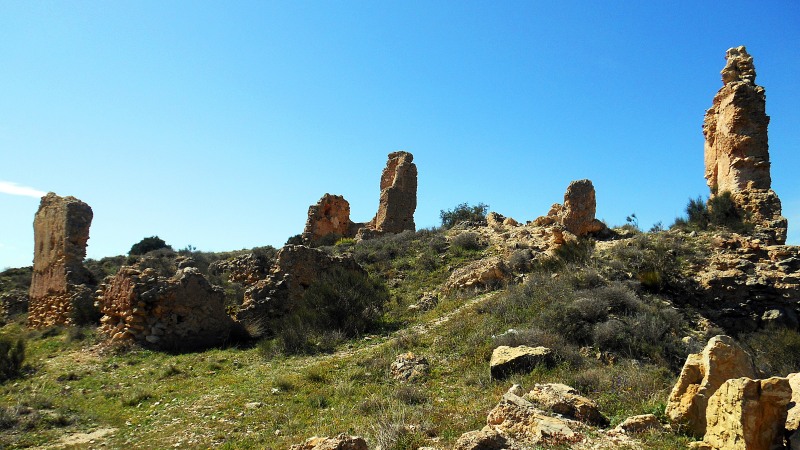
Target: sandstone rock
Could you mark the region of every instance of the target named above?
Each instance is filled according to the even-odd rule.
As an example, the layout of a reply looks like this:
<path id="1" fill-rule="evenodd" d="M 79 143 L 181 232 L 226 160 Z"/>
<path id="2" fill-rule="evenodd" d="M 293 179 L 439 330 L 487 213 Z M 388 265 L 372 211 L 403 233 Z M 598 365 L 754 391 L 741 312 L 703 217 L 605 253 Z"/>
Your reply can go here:
<path id="1" fill-rule="evenodd" d="M 100 331 L 115 340 L 132 340 L 161 349 L 174 350 L 198 349 L 223 344 L 228 338 L 234 323 L 225 311 L 223 290 L 210 284 L 197 268 L 179 269 L 172 278 L 159 277 L 153 269 L 138 270 L 132 267 L 123 266 L 116 275 L 107 280 L 99 292 L 98 303 L 103 314 Z"/>
<path id="2" fill-rule="evenodd" d="M 381 176 L 380 188 L 381 192 L 378 211 L 372 222 L 372 228 L 381 232 L 397 233 L 407 230 L 415 230 L 414 216 L 417 200 L 417 169 L 413 161 L 413 154 L 399 150 L 389 154 L 387 164 Z"/>
<path id="3" fill-rule="evenodd" d="M 661 425 L 657 417 L 651 414 L 632 416 L 627 418 L 614 429 L 618 432 L 629 434 L 641 433 L 650 430 L 660 429 Z"/>
<path id="4" fill-rule="evenodd" d="M 707 412 L 707 428 L 703 442 L 714 449 L 737 450 L 769 450 L 773 448 L 782 448 L 784 426 L 786 421 L 787 407 L 792 394 L 788 379 L 775 377 L 764 380 L 754 380 L 745 377 L 728 380 L 709 398 Z"/>
<path id="5" fill-rule="evenodd" d="M 327 437 L 311 437 L 302 444 L 297 444 L 290 447 L 291 450 L 369 450 L 364 439 L 358 436 L 352 436 L 342 433 L 333 438 Z"/>
<path id="6" fill-rule="evenodd" d="M 508 439 L 502 434 L 492 430 L 485 431 L 473 431 L 462 434 L 454 445 L 453 450 L 503 450 L 508 448 Z"/>
<path id="7" fill-rule="evenodd" d="M 524 372 L 529 371 L 540 364 L 548 366 L 552 365 L 554 361 L 552 357 L 552 350 L 545 347 L 536 347 L 520 346 L 516 347 L 500 346 L 493 350 L 490 362 L 490 370 L 492 378 L 499 379 L 503 379 L 516 372 Z"/>
<path id="8" fill-rule="evenodd" d="M 786 238 L 786 219 L 781 216 L 780 200 L 771 188 L 770 166 L 767 131 L 769 119 L 765 111 L 765 95 L 764 88 L 755 84 L 755 71 L 752 58 L 743 46 L 729 49 L 726 53 L 727 64 L 722 71 L 723 86 L 715 95 L 712 106 L 706 113 L 703 128 L 705 139 L 705 177 L 713 195 L 727 191 L 733 193 L 733 199 L 739 208 L 751 214 L 750 220 L 774 243 L 783 244 Z"/>
<path id="9" fill-rule="evenodd" d="M 493 256 L 476 261 L 454 271 L 445 283 L 442 289 L 443 293 L 448 294 L 462 290 L 487 291 L 496 289 L 501 287 L 511 279 L 512 274 L 506 264 L 500 257 Z"/>
<path id="10" fill-rule="evenodd" d="M 320 250 L 298 245 L 287 245 L 278 252 L 275 262 L 268 277 L 259 281 L 246 290 L 244 301 L 237 315 L 238 321 L 262 321 L 278 318 L 286 314 L 301 303 L 306 289 L 319 279 L 321 275 L 336 267 L 366 275 L 366 271 L 350 256 L 332 256 Z"/>
<path id="11" fill-rule="evenodd" d="M 787 379 L 790 385 L 792 391 L 790 407 L 788 410 L 787 415 L 786 423 L 785 427 L 787 431 L 794 432 L 800 429 L 800 373 L 792 373 L 787 376 Z"/>
<path id="12" fill-rule="evenodd" d="M 750 356 L 731 338 L 727 336 L 722 335 L 711 338 L 701 354 L 689 354 L 678 379 L 670 394 L 665 412 L 672 422 L 688 425 L 688 430 L 698 437 L 702 437 L 706 431 L 706 410 L 709 399 L 723 383 L 729 379 L 744 377 L 756 377 L 756 371 Z"/>
<path id="13" fill-rule="evenodd" d="M 304 231 L 302 235 L 304 241 L 313 245 L 319 242 L 322 238 L 332 235 L 340 237 L 355 237 L 358 226 L 350 220 L 350 206 L 343 196 L 332 195 L 327 193 L 316 204 L 309 207 L 308 216 Z"/>
<path id="14" fill-rule="evenodd" d="M 609 420 L 599 410 L 595 402 L 588 398 L 580 395 L 575 389 L 566 385 L 557 383 L 550 383 L 546 384 L 536 384 L 530 392 L 524 396 L 524 398 L 553 412 L 568 417 L 596 426 L 605 427 L 609 425 Z"/>
<path id="15" fill-rule="evenodd" d="M 530 444 L 542 444 L 555 443 L 562 444 L 579 441 L 583 438 L 573 431 L 567 423 L 563 420 L 545 415 L 530 402 L 511 393 L 506 393 L 500 402 L 487 416 L 487 430 L 492 430 L 511 437 L 516 440 Z"/>
<path id="16" fill-rule="evenodd" d="M 414 382 L 423 380 L 429 374 L 429 365 L 428 360 L 424 357 L 416 355 L 410 352 L 399 355 L 390 367 L 390 372 L 393 379 L 405 382 Z"/>
<path id="17" fill-rule="evenodd" d="M 40 328 L 61 324 L 72 324 L 75 305 L 79 304 L 90 305 L 94 282 L 93 277 L 83 266 L 82 262 L 85 256 L 90 227 L 93 216 L 92 209 L 85 203 L 73 197 L 60 197 L 51 192 L 42 198 L 34 220 L 34 238 L 35 242 L 33 272 L 29 295 L 28 327 Z"/>

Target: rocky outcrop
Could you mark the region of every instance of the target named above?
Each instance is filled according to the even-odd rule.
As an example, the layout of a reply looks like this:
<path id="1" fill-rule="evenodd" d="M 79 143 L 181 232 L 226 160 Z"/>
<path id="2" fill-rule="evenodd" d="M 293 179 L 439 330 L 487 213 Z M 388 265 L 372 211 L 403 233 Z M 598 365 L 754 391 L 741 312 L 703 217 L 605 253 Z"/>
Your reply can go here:
<path id="1" fill-rule="evenodd" d="M 760 238 L 735 235 L 717 235 L 702 245 L 708 246 L 708 258 L 701 261 L 691 273 L 700 291 L 707 317 L 730 332 L 750 332 L 768 324 L 797 328 L 800 324 L 798 305 L 800 301 L 800 247 L 766 245 Z"/>
<path id="2" fill-rule="evenodd" d="M 578 237 L 606 230 L 605 224 L 595 218 L 596 208 L 596 201 L 595 190 L 591 181 L 587 179 L 572 181 L 565 192 L 563 204 L 554 204 L 546 216 L 539 217 L 533 223 L 538 226 L 547 226 L 556 223 L 562 225 L 566 231 Z"/>
<path id="3" fill-rule="evenodd" d="M 531 391 L 522 397 L 527 400 L 554 413 L 562 415 L 592 425 L 603 427 L 607 427 L 610 423 L 608 418 L 601 413 L 596 403 L 590 399 L 580 395 L 573 387 L 558 383 L 549 383 L 545 384 L 536 384 Z"/>
<path id="4" fill-rule="evenodd" d="M 333 438 L 327 437 L 313 437 L 308 439 L 302 444 L 291 445 L 290 450 L 369 450 L 365 440 L 358 436 L 352 436 L 342 433 Z"/>
<path id="5" fill-rule="evenodd" d="M 309 207 L 308 216 L 304 231 L 302 235 L 304 242 L 315 245 L 321 242 L 323 238 L 330 236 L 341 237 L 354 237 L 360 224 L 353 223 L 350 219 L 350 207 L 349 203 L 343 196 L 333 195 L 326 193 L 316 204 Z"/>
<path id="6" fill-rule="evenodd" d="M 707 429 L 702 444 L 695 447 L 724 450 L 769 450 L 775 448 L 783 448 L 783 434 L 787 413 L 787 406 L 792 394 L 788 379 L 775 377 L 763 380 L 754 380 L 747 377 L 727 380 L 709 399 L 707 413 Z"/>
<path id="7" fill-rule="evenodd" d="M 519 346 L 515 347 L 503 346 L 499 346 L 493 350 L 490 361 L 490 370 L 492 378 L 497 379 L 503 379 L 514 373 L 521 372 L 527 372 L 539 365 L 551 366 L 554 362 L 551 349 L 544 347 L 537 347 Z"/>
<path id="8" fill-rule="evenodd" d="M 25 313 L 28 311 L 29 300 L 29 296 L 27 292 L 17 289 L 6 292 L 0 293 L 0 321 L 8 320 Z"/>
<path id="9" fill-rule="evenodd" d="M 389 153 L 387 164 L 382 173 L 380 184 L 380 199 L 378 211 L 370 227 L 381 232 L 396 233 L 408 230 L 415 230 L 414 215 L 417 202 L 417 168 L 413 161 L 413 154 L 402 151 Z"/>
<path id="10" fill-rule="evenodd" d="M 153 269 L 140 270 L 123 266 L 114 277 L 109 277 L 98 292 L 98 304 L 103 315 L 100 330 L 114 341 L 134 341 L 157 348 L 171 350 L 199 349 L 222 344 L 228 339 L 234 322 L 225 311 L 223 290 L 210 284 L 196 268 L 179 269 L 172 278 L 159 277 Z"/>
<path id="11" fill-rule="evenodd" d="M 503 259 L 499 257 L 493 256 L 470 263 L 464 267 L 454 270 L 442 288 L 442 292 L 449 295 L 458 291 L 487 291 L 497 289 L 506 284 L 511 279 L 511 272 Z"/>
<path id="12" fill-rule="evenodd" d="M 727 336 L 721 335 L 711 338 L 701 353 L 690 354 L 687 358 L 678 380 L 673 388 L 668 400 L 665 413 L 672 422 L 686 426 L 689 431 L 698 437 L 702 437 L 706 432 L 707 407 L 710 398 L 719 388 L 725 382 L 730 379 L 744 377 L 756 378 L 756 370 L 749 355 L 731 338 Z"/>
<path id="13" fill-rule="evenodd" d="M 93 213 L 89 205 L 73 197 L 61 197 L 51 192 L 42 198 L 34 220 L 34 257 L 33 272 L 29 296 L 28 327 L 41 328 L 54 325 L 74 323 L 75 311 L 91 305 L 94 279 L 82 264 L 85 254 Z"/>
<path id="14" fill-rule="evenodd" d="M 301 303 L 306 289 L 319 279 L 321 275 L 336 267 L 366 275 L 366 271 L 350 256 L 332 256 L 320 250 L 298 245 L 287 245 L 278 252 L 275 262 L 268 277 L 259 281 L 245 291 L 244 301 L 237 315 L 238 321 L 266 321 L 278 318 L 288 313 L 296 305 Z"/>
<path id="15" fill-rule="evenodd" d="M 423 357 L 410 352 L 399 355 L 390 367 L 390 374 L 393 379 L 403 382 L 413 382 L 420 381 L 427 377 L 430 367 L 428 360 L 424 357 Z"/>
<path id="16" fill-rule="evenodd" d="M 721 73 L 723 86 L 714 97 L 712 106 L 706 113 L 703 128 L 705 139 L 705 177 L 713 195 L 724 192 L 731 192 L 734 201 L 741 210 L 747 212 L 748 220 L 756 225 L 756 232 L 770 239 L 771 243 L 784 244 L 786 237 L 787 220 L 782 217 L 780 200 L 771 188 L 770 165 L 767 130 L 770 118 L 766 113 L 764 88 L 755 84 L 756 74 L 752 58 L 743 46 L 729 49 L 726 53 L 727 64 Z"/>
<path id="17" fill-rule="evenodd" d="M 545 414 L 530 402 L 511 393 L 506 393 L 496 407 L 490 411 L 487 417 L 487 426 L 483 431 L 493 431 L 509 437 L 515 441 L 528 445 L 537 444 L 543 445 L 554 444 L 566 444 L 581 441 L 583 437 L 572 430 L 566 421 Z"/>

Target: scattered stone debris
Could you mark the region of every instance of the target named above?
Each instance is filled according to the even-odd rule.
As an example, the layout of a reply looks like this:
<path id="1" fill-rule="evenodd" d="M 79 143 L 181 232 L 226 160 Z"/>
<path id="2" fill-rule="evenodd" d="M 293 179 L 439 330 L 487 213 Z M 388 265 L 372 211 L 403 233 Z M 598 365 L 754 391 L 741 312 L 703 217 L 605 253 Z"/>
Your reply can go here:
<path id="1" fill-rule="evenodd" d="M 390 367 L 390 372 L 393 379 L 403 382 L 415 382 L 424 380 L 428 375 L 430 368 L 429 361 L 424 357 L 410 352 L 399 355 Z"/>
<path id="2" fill-rule="evenodd" d="M 781 201 L 771 187 L 770 163 L 767 132 L 769 118 L 766 113 L 764 88 L 755 84 L 756 74 L 752 58 L 743 46 L 727 49 L 726 56 L 727 62 L 722 74 L 723 86 L 714 97 L 712 106 L 706 113 L 703 128 L 705 139 L 705 175 L 712 197 L 724 192 L 730 192 L 735 203 L 748 216 L 748 220 L 756 225 L 756 234 L 771 244 L 785 244 L 788 222 L 781 214 Z"/>
<path id="3" fill-rule="evenodd" d="M 427 311 L 433 309 L 438 305 L 439 299 L 437 293 L 433 292 L 424 292 L 420 297 L 418 301 L 407 308 L 411 311 Z"/>
<path id="4" fill-rule="evenodd" d="M 171 350 L 194 349 L 220 345 L 228 339 L 234 322 L 225 311 L 223 290 L 210 284 L 197 268 L 179 269 L 172 278 L 159 277 L 153 269 L 138 270 L 132 267 L 123 266 L 116 275 L 107 280 L 98 292 L 98 305 L 103 315 L 100 330 L 114 341 L 132 340 L 153 347 Z"/>
<path id="5" fill-rule="evenodd" d="M 539 365 L 552 366 L 554 362 L 551 349 L 544 347 L 537 347 L 519 346 L 515 347 L 503 346 L 499 346 L 493 350 L 490 362 L 490 370 L 492 378 L 497 379 L 504 379 L 514 373 L 521 372 L 527 372 Z"/>
<path id="6" fill-rule="evenodd" d="M 51 191 L 42 198 L 34 220 L 34 259 L 32 280 L 29 295 L 28 326 L 32 328 L 44 328 L 49 326 L 75 323 L 75 315 L 85 308 L 91 308 L 93 303 L 92 296 L 95 282 L 92 275 L 83 265 L 93 212 L 89 205 L 73 197 L 60 197 Z"/>

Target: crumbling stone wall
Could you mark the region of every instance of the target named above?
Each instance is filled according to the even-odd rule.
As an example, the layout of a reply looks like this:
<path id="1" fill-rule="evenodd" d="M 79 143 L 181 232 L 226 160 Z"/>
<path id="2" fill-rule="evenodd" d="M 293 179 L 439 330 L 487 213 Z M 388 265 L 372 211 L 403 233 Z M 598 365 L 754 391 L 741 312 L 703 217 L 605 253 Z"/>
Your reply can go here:
<path id="1" fill-rule="evenodd" d="M 124 265 L 115 276 L 109 278 L 98 292 L 98 304 L 103 315 L 100 330 L 114 341 L 134 341 L 158 348 L 170 350 L 198 349 L 222 344 L 228 339 L 233 325 L 233 320 L 225 311 L 223 289 L 210 284 L 198 269 L 190 267 L 178 270 L 172 278 L 159 277 L 154 269 L 139 270 Z"/>
<path id="2" fill-rule="evenodd" d="M 785 244 L 787 221 L 781 215 L 781 204 L 777 195 L 771 188 L 770 162 L 767 130 L 770 118 L 766 113 L 766 101 L 764 88 L 755 84 L 756 75 L 752 56 L 748 54 L 744 46 L 729 49 L 726 53 L 726 65 L 721 72 L 723 85 L 714 97 L 712 107 L 706 111 L 703 129 L 705 140 L 705 178 L 713 196 L 726 191 L 731 192 L 733 200 L 749 221 L 755 224 L 757 233 L 769 243 Z"/>
<path id="3" fill-rule="evenodd" d="M 366 276 L 366 271 L 350 256 L 333 256 L 319 250 L 299 245 L 287 245 L 279 251 L 274 265 L 269 276 L 247 289 L 243 304 L 237 315 L 237 319 L 241 322 L 254 321 L 266 321 L 280 317 L 291 311 L 294 305 L 299 305 L 307 288 L 319 279 L 322 274 L 337 266 L 349 271 L 356 271 Z"/>
<path id="4" fill-rule="evenodd" d="M 348 201 L 342 196 L 326 193 L 316 204 L 309 207 L 308 216 L 302 237 L 304 242 L 314 244 L 318 243 L 324 238 L 331 235 L 342 237 L 354 237 L 359 226 L 363 226 L 363 224 L 355 224 L 350 219 L 350 206 Z"/>
<path id="5" fill-rule="evenodd" d="M 35 328 L 74 323 L 75 309 L 91 305 L 91 298 L 94 287 L 93 277 L 83 265 L 93 212 L 89 205 L 73 197 L 61 197 L 51 192 L 41 198 L 40 205 L 34 219 L 34 263 L 29 297 L 28 326 Z"/>
<path id="6" fill-rule="evenodd" d="M 381 194 L 378 211 L 371 224 L 371 228 L 382 232 L 397 233 L 408 230 L 415 230 L 414 215 L 417 202 L 417 168 L 413 161 L 413 154 L 402 151 L 389 153 L 387 164 L 382 173 L 380 185 Z"/>

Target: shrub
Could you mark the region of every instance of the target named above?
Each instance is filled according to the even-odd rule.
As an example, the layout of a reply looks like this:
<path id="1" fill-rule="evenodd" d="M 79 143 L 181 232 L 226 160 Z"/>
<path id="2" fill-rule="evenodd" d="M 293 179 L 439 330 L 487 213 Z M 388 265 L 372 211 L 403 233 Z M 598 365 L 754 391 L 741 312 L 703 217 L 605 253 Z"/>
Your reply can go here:
<path id="1" fill-rule="evenodd" d="M 764 376 L 783 376 L 800 371 L 800 354 L 797 350 L 800 346 L 800 332 L 785 327 L 775 326 L 770 326 L 766 328 L 742 337 L 742 341 L 754 357 L 757 367 L 764 372 Z"/>
<path id="2" fill-rule="evenodd" d="M 705 203 L 700 196 L 696 199 L 690 199 L 686 208 L 687 218 L 676 218 L 673 227 L 687 227 L 691 229 L 706 230 L 711 227 L 724 228 L 737 233 L 746 233 L 752 231 L 752 225 L 747 222 L 745 217 L 736 205 L 733 200 L 732 194 L 728 191 L 723 192 L 715 195 Z"/>
<path id="3" fill-rule="evenodd" d="M 151 251 L 160 249 L 165 248 L 172 250 L 172 247 L 166 244 L 166 242 L 161 239 L 157 236 L 152 236 L 144 238 L 139 242 L 133 245 L 129 251 L 129 255 L 142 255 Z"/>
<path id="4" fill-rule="evenodd" d="M 301 313 L 305 322 L 315 329 L 320 330 L 339 330 L 347 336 L 356 336 L 366 331 L 379 320 L 389 299 L 388 289 L 380 282 L 370 279 L 368 275 L 335 267 L 309 286 L 304 295 L 304 307 Z"/>
<path id="5" fill-rule="evenodd" d="M 288 238 L 285 245 L 302 245 L 303 243 L 303 239 L 301 234 L 297 234 Z"/>
<path id="6" fill-rule="evenodd" d="M 25 357 L 25 343 L 24 339 L 20 337 L 14 338 L 10 336 L 0 335 L 0 382 L 19 376 Z"/>
<path id="7" fill-rule="evenodd" d="M 470 232 L 466 232 L 457 235 L 452 239 L 451 244 L 454 247 L 469 251 L 472 250 L 480 250 L 483 246 L 480 241 L 477 233 Z"/>
<path id="8" fill-rule="evenodd" d="M 463 222 L 486 222 L 486 216 L 489 206 L 483 203 L 478 203 L 477 205 L 471 206 L 466 203 L 461 203 L 451 210 L 440 210 L 440 217 L 443 228 L 447 229 L 451 228 L 457 224 Z"/>

